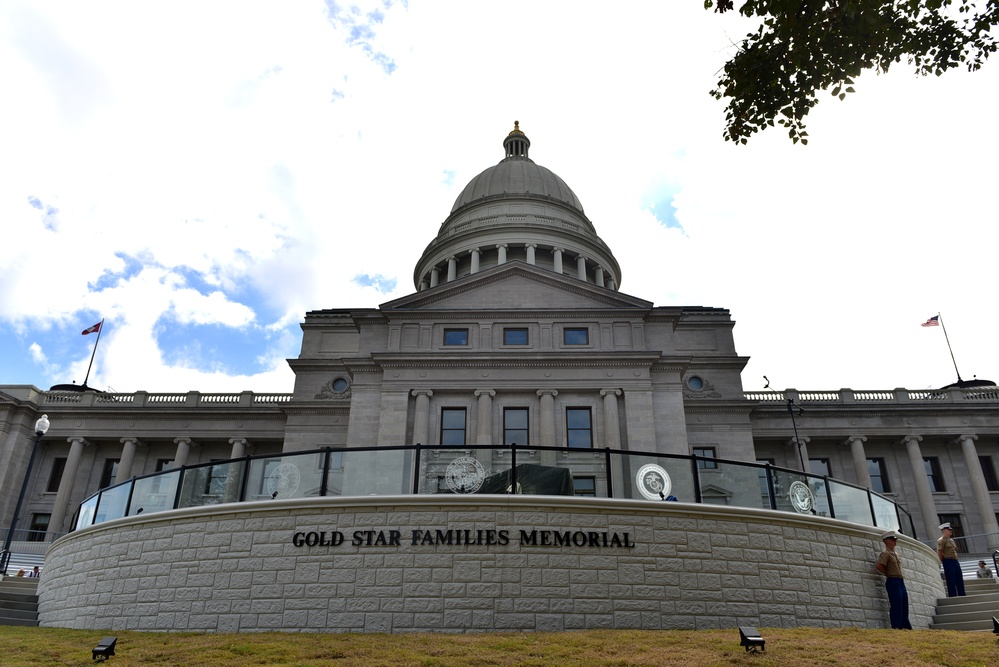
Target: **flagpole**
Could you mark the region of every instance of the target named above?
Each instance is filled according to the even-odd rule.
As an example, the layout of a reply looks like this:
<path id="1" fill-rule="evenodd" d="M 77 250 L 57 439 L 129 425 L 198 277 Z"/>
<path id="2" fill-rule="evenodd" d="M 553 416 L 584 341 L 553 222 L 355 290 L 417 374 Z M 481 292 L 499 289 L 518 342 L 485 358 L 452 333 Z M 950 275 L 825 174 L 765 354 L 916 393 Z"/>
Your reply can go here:
<path id="1" fill-rule="evenodd" d="M 963 382 L 959 372 L 953 352 L 946 329 L 944 322 L 940 313 L 938 311 L 938 320 L 940 323 L 943 330 L 948 348 L 957 376 L 958 382 Z"/>
<path id="2" fill-rule="evenodd" d="M 87 387 L 87 382 L 94 358 L 99 341 L 103 328 L 104 318 L 102 318 L 100 325 L 98 329 L 98 337 L 95 343 L 87 373 L 85 379 L 83 383 L 83 387 Z"/>

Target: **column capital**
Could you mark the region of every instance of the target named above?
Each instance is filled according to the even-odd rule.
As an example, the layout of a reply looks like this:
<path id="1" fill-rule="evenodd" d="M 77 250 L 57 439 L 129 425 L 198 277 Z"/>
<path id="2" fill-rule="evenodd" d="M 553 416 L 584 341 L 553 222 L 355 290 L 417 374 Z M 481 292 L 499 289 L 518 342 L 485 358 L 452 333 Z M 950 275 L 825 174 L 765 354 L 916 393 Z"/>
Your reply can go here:
<path id="1" fill-rule="evenodd" d="M 623 393 L 621 389 L 600 389 L 600 395 L 604 397 L 611 394 L 615 396 L 619 396 Z"/>
<path id="2" fill-rule="evenodd" d="M 973 442 L 978 440 L 979 436 L 974 434 L 962 434 L 955 439 L 955 442 L 961 443 L 959 442 L 969 441 Z"/>
<path id="3" fill-rule="evenodd" d="M 794 438 L 789 438 L 786 443 L 787 445 L 791 446 L 795 446 L 800 443 L 800 444 L 807 445 L 810 441 L 810 437 L 806 436 L 799 436 L 796 441 Z"/>
<path id="4" fill-rule="evenodd" d="M 527 243 L 529 244 L 525 244 L 525 248 L 537 248 L 538 246 L 538 244 L 532 243 Z"/>
<path id="5" fill-rule="evenodd" d="M 140 440 L 140 439 L 136 437 L 131 436 L 129 437 L 124 437 L 119 440 L 123 444 L 130 444 L 128 443 L 134 444 L 137 446 L 145 446 L 145 443 Z"/>
<path id="6" fill-rule="evenodd" d="M 910 434 L 902 437 L 899 441 L 899 444 L 906 444 L 913 443 L 917 444 L 923 440 L 923 437 L 919 435 L 914 435 Z"/>
<path id="7" fill-rule="evenodd" d="M 588 261 L 589 259 L 587 255 L 581 253 L 576 256 L 577 261 L 578 260 L 582 259 L 580 260 Z"/>
<path id="8" fill-rule="evenodd" d="M 473 247 L 473 248 L 469 250 L 469 254 L 482 252 L 481 251 L 479 247 Z"/>
<path id="9" fill-rule="evenodd" d="M 859 442 L 863 443 L 867 441 L 868 437 L 861 435 L 850 435 L 844 440 L 844 444 L 850 444 L 854 442 Z"/>
<path id="10" fill-rule="evenodd" d="M 563 248 L 556 246 L 554 247 L 553 247 L 551 251 L 553 254 L 557 252 L 561 254 L 564 250 Z"/>
<path id="11" fill-rule="evenodd" d="M 509 247 L 509 244 L 505 243 L 499 243 L 494 247 L 499 248 L 503 248 L 505 249 Z"/>
<path id="12" fill-rule="evenodd" d="M 66 439 L 71 445 L 78 442 L 84 446 L 90 446 L 93 444 L 84 437 L 82 436 L 73 436 Z"/>
<path id="13" fill-rule="evenodd" d="M 488 389 L 479 389 L 474 391 L 474 395 L 477 397 L 486 396 L 493 397 L 497 394 L 494 390 Z"/>
<path id="14" fill-rule="evenodd" d="M 247 439 L 243 437 L 233 437 L 228 440 L 228 444 L 237 444 L 247 445 Z"/>
<path id="15" fill-rule="evenodd" d="M 411 391 L 411 396 L 418 397 L 425 394 L 428 398 L 433 396 L 433 391 L 429 389 L 415 389 Z"/>
<path id="16" fill-rule="evenodd" d="M 174 443 L 180 445 L 185 444 L 192 448 L 200 446 L 189 437 L 185 436 L 174 438 Z"/>
<path id="17" fill-rule="evenodd" d="M 535 392 L 540 398 L 546 395 L 550 395 L 554 397 L 558 395 L 558 390 L 552 389 L 540 389 Z"/>

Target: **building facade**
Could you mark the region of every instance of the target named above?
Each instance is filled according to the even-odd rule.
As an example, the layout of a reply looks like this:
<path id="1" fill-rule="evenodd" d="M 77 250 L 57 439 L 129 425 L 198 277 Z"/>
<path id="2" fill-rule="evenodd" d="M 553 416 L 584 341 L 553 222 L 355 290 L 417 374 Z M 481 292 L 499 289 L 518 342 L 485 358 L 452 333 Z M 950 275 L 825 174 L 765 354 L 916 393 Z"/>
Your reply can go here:
<path id="1" fill-rule="evenodd" d="M 67 532 L 80 502 L 98 490 L 127 479 L 185 465 L 257 455 L 343 447 L 381 447 L 412 444 L 553 446 L 582 450 L 606 448 L 764 463 L 837 478 L 890 496 L 911 512 L 918 539 L 935 538 L 937 523 L 949 520 L 964 535 L 998 534 L 999 388 L 958 387 L 937 391 L 883 390 L 745 392 L 740 374 L 748 359 L 735 351 L 731 313 L 720 308 L 659 306 L 621 291 L 622 269 L 573 192 L 558 176 L 529 158 L 529 138 L 516 125 L 503 142 L 505 157 L 469 182 L 414 268 L 414 293 L 373 308 L 332 308 L 305 313 L 301 354 L 290 362 L 296 381 L 291 394 L 127 393 L 43 391 L 31 386 L 0 386 L 0 527 L 9 525 L 31 455 L 35 420 L 47 413 L 52 425 L 36 452 L 17 526 L 38 535 Z M 578 475 L 576 493 L 601 497 L 604 483 L 596 466 L 592 475 Z M 488 471 L 505 467 L 501 451 L 469 450 Z M 703 490 L 704 503 L 727 504 L 730 492 L 722 481 Z M 379 493 L 369 480 L 356 489 L 346 480 L 343 496 Z M 792 415 L 788 401 L 807 410 Z"/>

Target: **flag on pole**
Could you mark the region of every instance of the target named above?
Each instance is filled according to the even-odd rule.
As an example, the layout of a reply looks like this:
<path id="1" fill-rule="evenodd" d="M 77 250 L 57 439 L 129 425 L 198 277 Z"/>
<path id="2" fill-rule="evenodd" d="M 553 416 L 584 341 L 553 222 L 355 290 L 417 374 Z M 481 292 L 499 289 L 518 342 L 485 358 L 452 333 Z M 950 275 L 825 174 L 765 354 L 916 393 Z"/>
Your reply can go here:
<path id="1" fill-rule="evenodd" d="M 920 325 L 923 327 L 932 327 L 940 325 L 939 318 L 939 314 L 938 316 L 934 316 L 930 318 Z"/>
<path id="2" fill-rule="evenodd" d="M 98 323 L 82 331 L 82 335 L 87 335 L 93 333 L 99 332 L 101 328 L 102 322 L 98 322 Z"/>

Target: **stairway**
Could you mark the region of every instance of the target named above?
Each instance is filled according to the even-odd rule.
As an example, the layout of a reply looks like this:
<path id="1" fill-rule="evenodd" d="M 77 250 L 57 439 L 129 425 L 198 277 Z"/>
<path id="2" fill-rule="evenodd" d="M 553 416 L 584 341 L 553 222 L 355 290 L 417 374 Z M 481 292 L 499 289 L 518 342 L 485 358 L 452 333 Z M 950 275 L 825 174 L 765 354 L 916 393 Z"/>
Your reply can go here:
<path id="1" fill-rule="evenodd" d="M 999 584 L 996 579 L 975 579 L 964 579 L 966 596 L 950 598 L 938 598 L 933 621 L 930 625 L 930 629 L 974 631 L 993 631 L 992 616 L 999 617 Z"/>
<path id="2" fill-rule="evenodd" d="M 38 578 L 19 577 L 5 576 L 0 581 L 0 625 L 38 626 L 37 593 Z"/>

